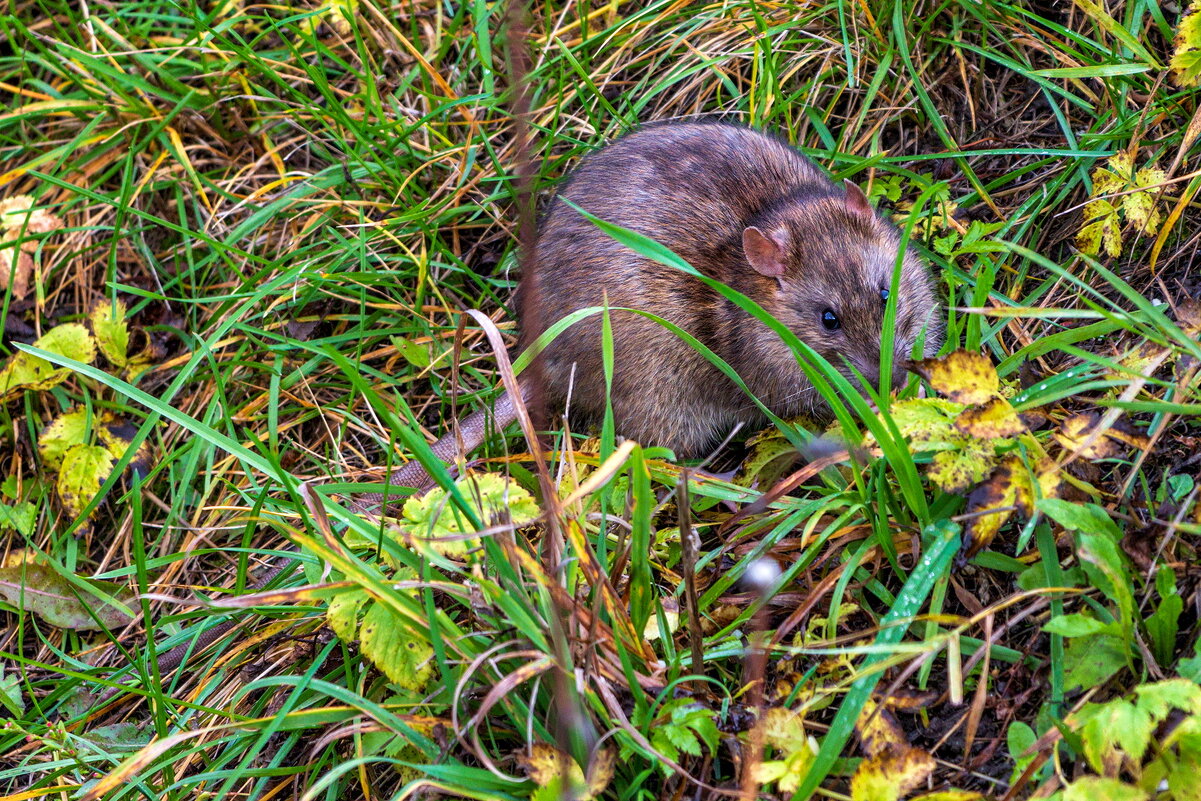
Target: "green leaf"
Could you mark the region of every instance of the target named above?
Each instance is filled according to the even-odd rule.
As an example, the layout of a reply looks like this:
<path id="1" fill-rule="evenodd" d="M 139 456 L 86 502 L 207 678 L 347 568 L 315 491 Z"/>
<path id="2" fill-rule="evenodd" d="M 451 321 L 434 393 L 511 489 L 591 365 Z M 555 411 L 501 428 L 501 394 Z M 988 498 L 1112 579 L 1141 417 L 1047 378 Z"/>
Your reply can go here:
<path id="1" fill-rule="evenodd" d="M 375 602 L 366 612 L 360 630 L 362 653 L 392 681 L 403 688 L 416 692 L 423 690 L 432 673 L 432 662 L 433 650 L 428 641 L 419 638 L 418 634 L 387 606 Z"/>
<path id="2" fill-rule="evenodd" d="M 68 449 L 63 457 L 56 485 L 57 492 L 67 511 L 73 517 L 78 516 L 93 498 L 110 474 L 115 460 L 110 451 L 103 447 L 91 445 L 75 445 Z"/>
<path id="3" fill-rule="evenodd" d="M 1158 723 L 1167 719 L 1172 709 L 1178 709 L 1195 714 L 1201 714 L 1201 688 L 1195 683 L 1183 678 L 1176 678 L 1138 686 L 1135 689 L 1140 707 L 1145 708 Z"/>
<path id="4" fill-rule="evenodd" d="M 1025 753 L 1037 740 L 1037 734 L 1029 725 L 1021 721 L 1013 721 L 1008 728 L 1006 737 L 1009 754 L 1015 765 L 1011 778 L 1011 784 L 1015 783 L 1029 764 L 1037 758 L 1037 753 Z"/>
<path id="5" fill-rule="evenodd" d="M 1105 632 L 1116 635 L 1120 633 L 1113 624 L 1101 622 L 1092 616 L 1076 613 L 1053 617 L 1042 629 L 1048 633 L 1057 634 L 1067 637 L 1076 637 L 1093 635 Z"/>
<path id="6" fill-rule="evenodd" d="M 1153 653 L 1158 662 L 1165 665 L 1170 663 L 1175 655 L 1179 618 L 1183 611 L 1184 603 L 1176 588 L 1174 575 L 1170 567 L 1163 565 L 1156 574 L 1156 587 L 1161 600 L 1153 613 L 1144 620 Z"/>
<path id="7" fill-rule="evenodd" d="M 1100 634 L 1089 637 L 1079 637 L 1068 641 L 1064 651 L 1065 681 L 1065 691 L 1080 688 L 1090 688 L 1102 684 L 1120 670 L 1128 665 L 1129 651 L 1123 638 L 1106 634 Z"/>
<path id="8" fill-rule="evenodd" d="M 83 407 L 76 407 L 70 411 L 61 414 L 45 427 L 38 438 L 38 448 L 40 456 L 47 467 L 54 470 L 59 469 L 66 451 L 76 445 L 85 444 L 87 440 L 87 430 L 89 419 L 89 411 Z"/>
<path id="9" fill-rule="evenodd" d="M 15 530 L 27 538 L 33 536 L 35 528 L 37 507 L 31 502 L 24 502 L 11 506 L 4 504 L 0 504 L 0 531 Z"/>
<path id="10" fill-rule="evenodd" d="M 1087 776 L 1073 782 L 1064 789 L 1061 801 L 1148 801 L 1148 795 L 1136 786 L 1130 785 L 1115 779 Z"/>
<path id="11" fill-rule="evenodd" d="M 150 731 L 143 732 L 134 722 L 123 722 L 88 730 L 81 737 L 88 742 L 100 752 L 133 752 L 147 745 L 153 739 Z"/>
<path id="12" fill-rule="evenodd" d="M 1049 517 L 1064 528 L 1073 531 L 1079 531 L 1096 534 L 1106 534 L 1115 540 L 1121 539 L 1121 533 L 1106 512 L 1100 507 L 1093 504 L 1080 504 L 1056 498 L 1042 498 L 1037 501 L 1036 506 L 1038 510 Z"/>
<path id="13" fill-rule="evenodd" d="M 98 304 L 91 313 L 90 320 L 97 344 L 100 350 L 109 362 L 118 367 L 125 367 L 129 341 L 128 325 L 126 321 L 127 310 L 123 302 L 118 299 L 114 304 L 106 300 Z"/>
<path id="14" fill-rule="evenodd" d="M 16 673 L 6 675 L 4 665 L 0 663 L 0 706 L 9 710 L 15 718 L 23 717 L 26 707 L 25 700 L 21 690 L 20 676 Z"/>
<path id="15" fill-rule="evenodd" d="M 1094 771 L 1105 774 L 1106 766 L 1116 761 L 1118 747 L 1136 764 L 1140 764 L 1156 724 L 1148 712 L 1139 706 L 1121 699 L 1116 699 L 1103 704 L 1089 704 L 1069 719 L 1069 723 L 1079 725 L 1079 732 L 1084 744 L 1085 755 Z"/>
<path id="16" fill-rule="evenodd" d="M 48 566 L 34 563 L 27 563 L 0 568 L 0 597 L 15 608 L 34 613 L 55 627 L 81 631 L 118 628 L 130 622 L 132 618 L 126 611 L 80 589 Z M 75 580 L 113 599 L 127 597 L 126 587 L 112 583 L 79 578 Z"/>

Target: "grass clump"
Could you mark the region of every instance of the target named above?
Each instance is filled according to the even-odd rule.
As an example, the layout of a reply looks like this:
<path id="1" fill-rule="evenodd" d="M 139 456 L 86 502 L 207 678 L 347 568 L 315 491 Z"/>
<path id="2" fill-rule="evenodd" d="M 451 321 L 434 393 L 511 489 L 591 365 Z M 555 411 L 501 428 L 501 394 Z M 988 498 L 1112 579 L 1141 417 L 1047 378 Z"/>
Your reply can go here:
<path id="1" fill-rule="evenodd" d="M 14 0 L 0 16 L 0 259 L 5 340 L 0 590 L 0 787 L 11 797 L 422 797 L 497 798 L 838 797 L 891 799 L 957 789 L 962 797 L 1187 798 L 1198 761 L 1196 562 L 1201 285 L 1195 275 L 1197 97 L 1188 77 L 1189 30 L 1169 3 L 864 3 L 532 3 L 530 113 L 542 197 L 580 156 L 638 122 L 708 114 L 780 130 L 837 178 L 855 180 L 924 247 L 946 294 L 947 358 L 920 366 L 929 394 L 850 409 L 839 423 L 856 448 L 792 463 L 801 433 L 768 431 L 746 445 L 739 481 L 706 478 L 639 444 L 563 436 L 545 473 L 519 437 L 493 439 L 474 477 L 407 507 L 394 527 L 351 513 L 345 500 L 447 429 L 452 416 L 487 401 L 501 376 L 490 341 L 512 344 L 517 151 L 499 3 L 90 3 Z M 231 614 L 244 625 L 206 649 L 199 635 Z M 253 594 L 245 591 L 294 546 L 298 561 Z M 155 655 L 191 644 L 186 668 L 159 672 Z"/>

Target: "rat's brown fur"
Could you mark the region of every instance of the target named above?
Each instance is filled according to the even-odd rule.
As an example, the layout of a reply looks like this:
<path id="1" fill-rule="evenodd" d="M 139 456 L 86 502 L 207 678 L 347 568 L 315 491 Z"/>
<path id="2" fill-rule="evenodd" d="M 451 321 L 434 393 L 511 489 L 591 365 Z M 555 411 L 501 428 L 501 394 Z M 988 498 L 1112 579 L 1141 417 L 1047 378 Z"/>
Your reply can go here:
<path id="1" fill-rule="evenodd" d="M 885 307 L 879 290 L 889 288 L 901 238 L 896 227 L 868 207 L 858 190 L 844 191 L 784 141 L 746 127 L 722 123 L 676 123 L 651 126 L 624 137 L 583 160 L 560 195 L 599 218 L 647 236 L 669 247 L 697 270 L 749 296 L 835 365 L 843 369 L 845 356 L 872 384 L 878 384 L 879 348 Z M 824 406 L 779 336 L 693 277 L 643 257 L 620 244 L 557 198 L 540 227 L 536 262 L 541 318 L 550 323 L 577 309 L 602 304 L 647 310 L 681 326 L 733 366 L 752 391 L 777 415 L 822 414 Z M 744 392 L 681 339 L 653 321 L 626 311 L 612 311 L 615 366 L 611 396 L 617 432 L 643 444 L 668 446 L 681 456 L 697 456 L 738 423 L 759 427 L 766 421 Z M 596 315 L 569 328 L 546 350 L 544 375 L 553 400 L 562 401 L 571 383 L 571 413 L 591 421 L 602 416 L 606 397 L 601 358 L 601 318 Z M 899 287 L 894 380 L 898 380 L 924 326 L 926 354 L 933 354 L 942 340 L 933 314 L 938 305 L 930 275 L 915 253 L 905 253 Z M 753 244 L 767 239 L 779 243 L 783 273 L 777 277 L 759 273 L 744 254 L 744 230 L 754 227 Z M 820 317 L 830 308 L 841 321 L 841 330 L 826 331 Z M 527 345 L 541 331 L 526 331 Z"/>
<path id="2" fill-rule="evenodd" d="M 680 457 L 699 456 L 739 422 L 753 428 L 765 423 L 762 413 L 740 389 L 681 339 L 654 321 L 619 308 L 641 309 L 663 317 L 689 332 L 731 365 L 758 398 L 779 417 L 829 412 L 778 335 L 694 277 L 640 256 L 613 239 L 559 198 L 565 198 L 595 216 L 661 242 L 701 272 L 749 296 L 849 377 L 847 361 L 876 386 L 885 304 L 879 292 L 890 287 L 900 243 L 899 230 L 871 208 L 857 187 L 838 188 L 803 156 L 776 137 L 735 124 L 690 122 L 651 125 L 621 138 L 582 160 L 541 223 L 532 270 L 541 325 L 523 330 L 523 346 L 532 343 L 545 327 L 580 308 L 610 304 L 615 362 L 611 397 L 617 433 L 644 444 L 668 446 Z M 570 413 L 581 423 L 595 422 L 603 416 L 606 399 L 602 365 L 601 317 L 596 314 L 566 329 L 541 356 L 549 402 L 563 405 L 570 398 Z M 933 355 L 941 342 L 934 285 L 928 270 L 912 250 L 905 251 L 898 290 L 893 383 L 899 381 L 917 340 L 924 336 L 924 355 Z M 479 411 L 460 423 L 461 440 L 448 435 L 433 446 L 444 461 L 481 444 L 490 417 Z M 427 487 L 429 478 L 416 460 L 390 476 L 390 484 Z M 513 403 L 506 393 L 497 401 L 495 423 L 500 429 L 514 421 Z M 841 329 L 828 332 L 821 320 L 827 308 L 839 318 Z M 378 504 L 380 495 L 369 495 L 363 501 Z"/>

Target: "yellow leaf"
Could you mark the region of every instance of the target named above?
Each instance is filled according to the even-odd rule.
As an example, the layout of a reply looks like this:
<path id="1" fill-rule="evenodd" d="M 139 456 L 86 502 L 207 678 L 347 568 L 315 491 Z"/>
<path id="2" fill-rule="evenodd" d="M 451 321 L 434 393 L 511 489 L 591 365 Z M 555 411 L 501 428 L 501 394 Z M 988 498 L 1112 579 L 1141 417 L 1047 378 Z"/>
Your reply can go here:
<path id="1" fill-rule="evenodd" d="M 929 753 L 921 749 L 906 746 L 898 751 L 889 750 L 864 760 L 859 765 L 851 779 L 851 798 L 855 801 L 897 801 L 910 791 L 925 783 L 936 767 L 935 761 Z"/>
<path id="2" fill-rule="evenodd" d="M 1103 246 L 1108 255 L 1115 257 L 1120 255 L 1122 246 L 1121 229 L 1116 208 L 1107 199 L 1095 199 L 1085 205 L 1083 216 L 1088 223 L 1082 227 L 1077 236 L 1077 244 L 1081 251 L 1089 255 L 1098 255 Z"/>
<path id="3" fill-rule="evenodd" d="M 594 797 L 587 787 L 583 772 L 580 767 L 570 755 L 551 745 L 543 743 L 534 743 L 528 753 L 522 752 L 517 755 L 518 762 L 525 770 L 528 777 L 540 787 L 546 787 L 556 783 L 565 789 L 571 788 L 570 794 L 565 793 L 565 797 L 574 797 L 585 801 Z"/>
<path id="4" fill-rule="evenodd" d="M 997 397 L 981 405 L 973 406 L 963 411 L 955 420 L 955 428 L 965 435 L 979 439 L 1003 439 L 1017 436 L 1027 431 L 1027 426 L 1009 402 L 1002 398 Z"/>
<path id="5" fill-rule="evenodd" d="M 83 407 L 78 407 L 60 415 L 44 428 L 38 438 L 38 451 L 45 465 L 52 469 L 58 469 L 62 462 L 65 452 L 73 446 L 85 443 L 88 420 L 88 410 Z"/>
<path id="6" fill-rule="evenodd" d="M 113 304 L 106 300 L 98 304 L 91 313 L 90 319 L 97 344 L 108 361 L 119 368 L 126 365 L 129 340 L 128 324 L 125 320 L 126 310 L 124 303 L 118 300 Z"/>
<path id="7" fill-rule="evenodd" d="M 967 521 L 964 537 L 964 558 L 970 558 L 991 543 L 999 529 L 1013 515 L 1013 509 L 1007 508 L 1017 505 L 1018 485 L 1024 477 L 1029 485 L 1024 465 L 1016 457 L 1010 456 L 994 470 L 986 481 L 980 484 L 969 494 L 965 514 L 972 515 Z"/>
<path id="8" fill-rule="evenodd" d="M 913 370 L 929 382 L 934 390 L 955 402 L 970 405 L 981 404 L 999 395 L 999 378 L 990 360 L 981 354 L 959 349 L 943 357 L 919 360 L 913 363 Z"/>
<path id="9" fill-rule="evenodd" d="M 22 389 L 44 390 L 61 383 L 71 371 L 60 368 L 41 358 L 21 351 L 17 353 L 0 372 L 0 397 L 6 397 Z M 75 323 L 69 323 L 54 327 L 34 343 L 34 347 L 68 357 L 86 364 L 92 363 L 95 358 L 95 344 L 91 336 L 83 326 Z"/>
<path id="10" fill-rule="evenodd" d="M 785 753 L 791 753 L 798 750 L 809 748 L 809 737 L 804 726 L 804 719 L 802 715 L 783 707 L 773 707 L 768 710 L 764 717 L 764 739 L 767 744 Z"/>
<path id="11" fill-rule="evenodd" d="M 407 623 L 388 607 L 381 603 L 377 602 L 371 605 L 364 616 L 360 629 L 360 644 L 362 653 L 392 681 L 404 688 L 417 692 L 423 690 L 432 673 L 433 648 L 411 624 Z"/>
<path id="12" fill-rule="evenodd" d="M 855 727 L 860 737 L 864 751 L 868 754 L 874 756 L 886 751 L 903 749 L 909 746 L 908 741 L 892 713 L 888 709 L 880 707 L 875 699 L 869 698 L 863 707 L 856 722 Z"/>
<path id="13" fill-rule="evenodd" d="M 428 546 L 441 555 L 460 555 L 477 546 L 479 542 L 478 537 L 468 536 L 474 533 L 468 521 L 454 504 L 449 502 L 445 490 L 437 488 L 419 496 L 411 496 L 406 500 L 402 512 L 401 530 L 418 546 Z M 515 526 L 527 525 L 541 514 L 536 502 L 528 491 L 501 475 L 490 473 L 470 473 L 456 481 L 456 485 L 487 525 L 502 520 L 507 520 Z"/>
<path id="14" fill-rule="evenodd" d="M 992 442 L 968 438 L 958 442 L 955 449 L 938 452 L 933 458 L 928 474 L 937 486 L 948 492 L 961 492 L 984 479 L 998 461 Z"/>
<path id="15" fill-rule="evenodd" d="M 1180 87 L 1196 87 L 1201 81 L 1201 2 L 1195 0 L 1190 5 L 1187 14 L 1181 17 L 1174 41 L 1174 50 L 1169 65 L 1172 71 L 1176 85 Z"/>
<path id="16" fill-rule="evenodd" d="M 1053 436 L 1068 452 L 1078 452 L 1080 456 L 1089 459 L 1119 458 L 1125 450 L 1120 445 L 1125 445 L 1133 449 L 1144 449 L 1150 446 L 1149 440 L 1146 435 L 1122 421 L 1116 421 L 1106 430 L 1089 444 L 1089 440 L 1093 435 L 1101 421 L 1100 413 L 1082 412 L 1066 418 Z"/>
<path id="17" fill-rule="evenodd" d="M 73 517 L 77 517 L 93 498 L 112 470 L 114 460 L 110 452 L 102 447 L 84 444 L 77 444 L 67 449 L 63 455 L 56 485 L 57 492 L 67 511 Z"/>

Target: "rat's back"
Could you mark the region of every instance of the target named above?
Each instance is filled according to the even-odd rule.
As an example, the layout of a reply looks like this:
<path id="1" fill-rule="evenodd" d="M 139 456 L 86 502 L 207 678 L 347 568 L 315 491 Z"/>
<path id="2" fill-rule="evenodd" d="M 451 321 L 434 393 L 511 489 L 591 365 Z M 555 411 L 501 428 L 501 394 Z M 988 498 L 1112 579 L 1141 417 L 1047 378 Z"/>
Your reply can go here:
<path id="1" fill-rule="evenodd" d="M 540 224 L 536 261 L 525 288 L 533 291 L 539 322 L 522 321 L 526 344 L 545 328 L 577 309 L 602 305 L 639 309 L 666 318 L 723 355 L 740 346 L 717 341 L 737 337 L 737 326 L 716 295 L 695 278 L 640 256 L 613 239 L 559 198 L 564 198 L 599 218 L 657 240 L 705 274 L 736 287 L 742 279 L 741 235 L 749 220 L 776 201 L 809 188 L 824 193 L 835 191 L 830 181 L 805 158 L 779 138 L 734 124 L 689 122 L 652 125 L 625 136 L 581 160 Z M 721 429 L 757 414 L 745 396 L 681 339 L 650 319 L 627 312 L 613 312 L 615 370 L 611 395 L 620 433 L 646 444 L 663 444 L 683 455 L 696 453 Z M 602 374 L 600 316 L 592 316 L 568 329 L 545 351 L 543 366 L 551 400 L 563 400 L 571 390 L 571 410 L 577 419 L 597 419 L 604 413 L 606 390 Z M 731 415 L 744 408 L 749 415 Z"/>

